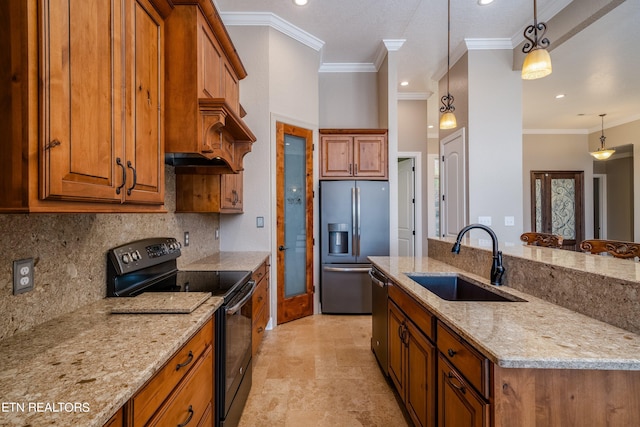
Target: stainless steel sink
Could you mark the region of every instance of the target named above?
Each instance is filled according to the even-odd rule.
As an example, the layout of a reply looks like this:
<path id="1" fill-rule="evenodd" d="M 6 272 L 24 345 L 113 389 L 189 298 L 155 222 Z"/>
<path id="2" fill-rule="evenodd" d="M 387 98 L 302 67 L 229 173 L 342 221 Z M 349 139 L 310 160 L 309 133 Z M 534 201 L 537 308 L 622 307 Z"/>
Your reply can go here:
<path id="1" fill-rule="evenodd" d="M 441 298 L 450 301 L 486 301 L 509 302 L 526 302 L 526 300 L 510 295 L 493 291 L 471 282 L 464 278 L 454 274 L 450 275 L 415 273 L 406 273 L 407 276 L 415 282 L 436 295 Z"/>

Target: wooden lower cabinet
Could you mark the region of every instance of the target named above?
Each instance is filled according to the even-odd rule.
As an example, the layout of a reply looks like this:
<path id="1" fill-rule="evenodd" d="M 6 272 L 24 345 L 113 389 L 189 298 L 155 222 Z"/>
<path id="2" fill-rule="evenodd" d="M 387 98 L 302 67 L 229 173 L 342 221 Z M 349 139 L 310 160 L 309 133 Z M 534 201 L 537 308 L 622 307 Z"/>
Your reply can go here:
<path id="1" fill-rule="evenodd" d="M 214 388 L 214 348 L 213 344 L 214 320 L 211 319 L 143 386 L 125 406 L 125 412 L 127 420 L 126 425 L 131 427 L 150 426 L 185 425 L 189 424 L 194 426 L 203 425 L 212 426 L 212 422 L 206 423 L 207 418 L 212 420 Z"/>
<path id="2" fill-rule="evenodd" d="M 435 378 L 434 374 L 435 364 L 435 347 L 416 325 L 410 320 L 406 316 L 393 301 L 389 301 L 389 374 L 401 397 L 413 422 L 417 426 L 433 426 L 435 422 Z"/>
<path id="3" fill-rule="evenodd" d="M 124 425 L 124 416 L 123 409 L 121 408 L 115 413 L 108 422 L 104 424 L 104 427 L 123 427 Z"/>
<path id="4" fill-rule="evenodd" d="M 257 283 L 256 288 L 252 297 L 252 356 L 255 356 L 262 341 L 270 316 L 270 306 L 269 302 L 270 290 L 269 262 L 265 261 L 253 272 L 252 279 Z"/>
<path id="5" fill-rule="evenodd" d="M 441 427 L 482 427 L 489 426 L 489 404 L 482 399 L 465 380 L 461 374 L 440 355 L 438 362 L 438 387 L 437 391 L 438 399 L 438 426 Z"/>

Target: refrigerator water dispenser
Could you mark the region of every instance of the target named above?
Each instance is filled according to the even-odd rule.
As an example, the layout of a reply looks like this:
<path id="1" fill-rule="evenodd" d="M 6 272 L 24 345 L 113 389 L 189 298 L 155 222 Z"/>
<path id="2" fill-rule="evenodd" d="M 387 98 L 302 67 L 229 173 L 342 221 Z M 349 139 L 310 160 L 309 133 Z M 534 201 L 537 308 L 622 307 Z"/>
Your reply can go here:
<path id="1" fill-rule="evenodd" d="M 333 255 L 348 254 L 348 224 L 342 223 L 328 223 L 329 241 L 329 254 Z"/>

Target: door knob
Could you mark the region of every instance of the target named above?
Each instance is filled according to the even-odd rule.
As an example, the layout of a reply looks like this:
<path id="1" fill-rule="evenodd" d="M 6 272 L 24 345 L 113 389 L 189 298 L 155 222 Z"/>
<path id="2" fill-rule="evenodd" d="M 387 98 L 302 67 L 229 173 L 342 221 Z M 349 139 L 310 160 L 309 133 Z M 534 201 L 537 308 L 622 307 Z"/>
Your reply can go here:
<path id="1" fill-rule="evenodd" d="M 285 251 L 283 250 L 289 249 L 283 246 L 284 245 L 280 245 L 278 248 L 279 251 Z"/>

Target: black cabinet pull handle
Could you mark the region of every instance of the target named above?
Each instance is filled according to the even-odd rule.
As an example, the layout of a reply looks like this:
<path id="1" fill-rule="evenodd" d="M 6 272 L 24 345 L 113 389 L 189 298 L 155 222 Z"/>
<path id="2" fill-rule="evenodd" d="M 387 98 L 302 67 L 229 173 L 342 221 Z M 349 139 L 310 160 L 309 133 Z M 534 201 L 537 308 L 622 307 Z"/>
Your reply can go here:
<path id="1" fill-rule="evenodd" d="M 125 186 L 126 182 L 126 170 L 120 158 L 116 158 L 116 164 L 122 168 L 122 181 L 121 185 L 116 188 L 116 194 L 120 194 L 122 188 Z"/>
<path id="2" fill-rule="evenodd" d="M 132 190 L 133 190 L 137 183 L 137 175 L 136 170 L 132 165 L 131 161 L 127 161 L 127 167 L 131 169 L 133 172 L 133 183 L 131 187 L 127 189 L 127 195 L 131 195 Z"/>
<path id="3" fill-rule="evenodd" d="M 447 352 L 450 357 L 454 357 L 455 354 L 457 354 L 457 352 L 450 348 L 447 351 Z"/>
<path id="4" fill-rule="evenodd" d="M 447 376 L 450 379 L 449 383 L 455 388 L 465 395 L 466 392 L 466 387 L 463 385 L 458 377 L 450 371 Z M 462 384 L 456 385 L 452 380 L 454 379 Z"/>
<path id="5" fill-rule="evenodd" d="M 176 371 L 188 365 L 192 362 L 193 358 L 193 354 L 192 351 L 189 351 L 187 360 L 185 361 L 187 362 L 180 363 L 176 365 Z"/>
<path id="6" fill-rule="evenodd" d="M 177 425 L 177 427 L 184 427 L 192 420 L 194 413 L 194 411 L 191 404 L 188 409 L 189 415 L 187 419 L 182 423 Z"/>

